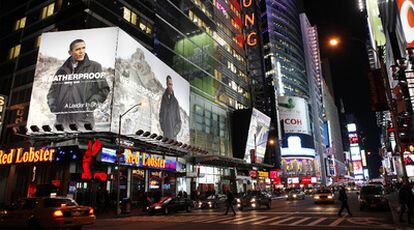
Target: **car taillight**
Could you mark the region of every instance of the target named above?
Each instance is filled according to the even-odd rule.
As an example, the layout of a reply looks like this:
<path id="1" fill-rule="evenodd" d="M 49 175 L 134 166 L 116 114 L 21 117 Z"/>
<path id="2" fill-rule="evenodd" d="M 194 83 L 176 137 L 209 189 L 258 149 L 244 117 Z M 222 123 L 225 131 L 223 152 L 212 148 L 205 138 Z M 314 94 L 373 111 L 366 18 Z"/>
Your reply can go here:
<path id="1" fill-rule="evenodd" d="M 92 207 L 89 211 L 89 215 L 94 215 L 94 209 Z"/>
<path id="2" fill-rule="evenodd" d="M 63 212 L 60 210 L 56 210 L 55 212 L 54 210 L 53 217 L 57 218 L 58 217 L 63 217 Z"/>

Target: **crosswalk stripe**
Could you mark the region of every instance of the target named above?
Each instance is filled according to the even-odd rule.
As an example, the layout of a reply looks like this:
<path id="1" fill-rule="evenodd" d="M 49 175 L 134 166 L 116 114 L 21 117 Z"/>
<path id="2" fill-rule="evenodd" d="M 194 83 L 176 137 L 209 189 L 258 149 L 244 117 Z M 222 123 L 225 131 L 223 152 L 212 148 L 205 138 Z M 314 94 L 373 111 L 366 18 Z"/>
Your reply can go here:
<path id="1" fill-rule="evenodd" d="M 318 224 L 326 220 L 328 218 L 324 217 L 322 217 L 308 224 L 308 226 L 313 226 Z"/>
<path id="2" fill-rule="evenodd" d="M 216 220 L 220 217 L 216 216 L 200 216 L 193 219 L 190 219 L 191 222 L 200 222 L 207 221 Z"/>
<path id="3" fill-rule="evenodd" d="M 229 220 L 234 219 L 234 216 L 229 217 L 227 216 L 228 217 L 216 218 L 212 219 L 214 220 L 200 221 L 197 222 L 201 223 L 212 223 L 220 221 Z"/>
<path id="4" fill-rule="evenodd" d="M 274 222 L 269 224 L 270 225 L 276 225 L 289 221 L 294 219 L 298 217 L 292 216 L 294 217 L 289 217 L 285 219 Z"/>
<path id="5" fill-rule="evenodd" d="M 278 216 L 270 218 L 260 221 L 253 223 L 251 224 L 256 225 L 266 223 L 271 221 L 283 218 L 288 216 L 289 215 L 285 215 L 281 216 Z"/>
<path id="6" fill-rule="evenodd" d="M 307 217 L 305 218 L 304 218 L 295 222 L 294 222 L 288 225 L 297 225 L 307 221 L 308 220 L 312 218 L 313 217 Z"/>
<path id="7" fill-rule="evenodd" d="M 234 219 L 227 220 L 218 222 L 216 223 L 235 223 L 235 222 L 244 220 L 248 219 L 250 219 L 248 220 L 253 219 L 257 217 L 247 216 L 241 216 L 243 217 L 238 217 Z"/>
<path id="8" fill-rule="evenodd" d="M 260 217 L 256 217 L 252 219 L 241 221 L 234 224 L 242 224 L 250 222 L 259 220 L 264 219 L 269 217 L 266 216 L 262 216 Z"/>
<path id="9" fill-rule="evenodd" d="M 335 221 L 328 225 L 331 226 L 336 226 L 345 220 L 346 219 L 342 217 L 335 220 Z"/>

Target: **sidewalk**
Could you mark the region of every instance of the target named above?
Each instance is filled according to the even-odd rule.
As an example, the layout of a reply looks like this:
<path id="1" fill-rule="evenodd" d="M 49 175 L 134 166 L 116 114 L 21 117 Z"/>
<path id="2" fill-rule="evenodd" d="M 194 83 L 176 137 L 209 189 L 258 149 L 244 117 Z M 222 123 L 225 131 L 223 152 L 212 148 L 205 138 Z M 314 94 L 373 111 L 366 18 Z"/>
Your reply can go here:
<path id="1" fill-rule="evenodd" d="M 401 223 L 400 221 L 399 223 L 399 215 L 398 211 L 400 204 L 399 206 L 398 197 L 398 193 L 396 192 L 392 192 L 394 193 L 391 193 L 387 196 L 390 209 L 393 219 L 394 224 L 396 227 L 396 229 L 404 229 L 408 230 L 412 229 L 414 230 L 414 226 L 413 224 L 409 225 L 407 222 L 407 214 L 404 214 L 404 218 L 405 222 Z M 414 222 L 414 218 L 412 218 L 413 223 Z"/>

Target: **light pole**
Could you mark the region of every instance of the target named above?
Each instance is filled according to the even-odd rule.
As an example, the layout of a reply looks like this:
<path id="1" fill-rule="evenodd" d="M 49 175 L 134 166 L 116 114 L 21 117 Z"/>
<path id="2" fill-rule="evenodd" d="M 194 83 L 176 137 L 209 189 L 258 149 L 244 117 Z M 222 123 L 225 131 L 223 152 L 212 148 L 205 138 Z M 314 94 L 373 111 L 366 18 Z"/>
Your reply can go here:
<path id="1" fill-rule="evenodd" d="M 392 97 L 391 92 L 391 87 L 389 82 L 387 78 L 387 73 L 385 70 L 385 65 L 377 49 L 372 49 L 370 50 L 374 51 L 380 63 L 381 76 L 383 80 L 384 87 L 386 92 L 385 92 L 387 100 L 387 104 L 389 108 L 390 112 L 391 122 L 394 129 L 396 146 L 396 152 L 398 152 L 400 156 L 400 159 L 402 167 L 403 174 L 403 178 L 402 178 L 404 182 L 408 182 L 408 178 L 404 160 L 404 155 L 401 150 L 401 144 L 398 125 L 396 108 L 393 105 Z M 330 46 L 335 47 L 341 42 L 338 38 L 332 38 L 329 42 Z M 351 37 L 349 37 L 350 39 L 359 42 L 357 43 L 361 43 L 365 46 L 365 42 L 357 38 Z"/>
<path id="2" fill-rule="evenodd" d="M 125 112 L 124 113 L 119 115 L 119 126 L 117 140 L 118 138 L 118 145 L 117 164 L 118 171 L 117 174 L 117 181 L 116 179 L 117 187 L 117 192 L 116 209 L 116 213 L 118 217 L 121 214 L 120 205 L 120 162 L 122 154 L 121 151 L 121 134 L 122 120 L 123 116 L 124 116 L 133 109 L 139 106 L 141 106 L 144 104 L 141 102 L 139 103 L 134 105 Z"/>

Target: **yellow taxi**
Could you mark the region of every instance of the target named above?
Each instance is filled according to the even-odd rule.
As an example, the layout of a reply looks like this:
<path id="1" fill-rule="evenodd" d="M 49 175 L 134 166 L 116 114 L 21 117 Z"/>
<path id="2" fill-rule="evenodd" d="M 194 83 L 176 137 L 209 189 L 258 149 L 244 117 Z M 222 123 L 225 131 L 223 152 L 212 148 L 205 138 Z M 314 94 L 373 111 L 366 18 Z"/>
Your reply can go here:
<path id="1" fill-rule="evenodd" d="M 335 198 L 334 194 L 331 190 L 327 189 L 320 189 L 315 192 L 313 198 L 315 203 L 333 203 L 335 202 Z"/>
<path id="2" fill-rule="evenodd" d="M 90 207 L 78 205 L 73 199 L 62 197 L 46 197 L 42 198 L 27 198 L 19 201 L 8 208 L 0 210 L 0 229 L 19 228 L 47 229 L 52 228 L 63 228 L 80 229 L 84 225 L 94 224 L 96 218 L 94 214 L 94 209 Z"/>

